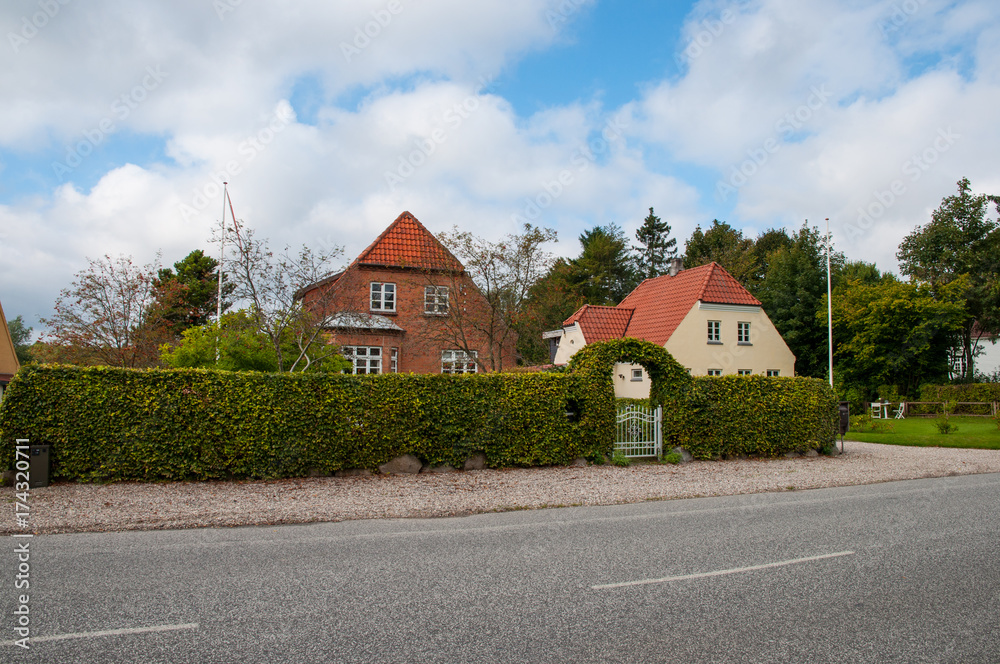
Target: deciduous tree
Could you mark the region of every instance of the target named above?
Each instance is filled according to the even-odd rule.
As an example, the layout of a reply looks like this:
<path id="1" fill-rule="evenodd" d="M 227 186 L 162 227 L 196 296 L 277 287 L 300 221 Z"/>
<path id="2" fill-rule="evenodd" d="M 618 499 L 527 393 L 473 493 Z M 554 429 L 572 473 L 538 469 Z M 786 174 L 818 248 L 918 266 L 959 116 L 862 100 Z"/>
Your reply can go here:
<path id="1" fill-rule="evenodd" d="M 239 219 L 225 230 L 225 272 L 232 277 L 234 300 L 245 303 L 246 314 L 257 332 L 268 340 L 274 352 L 278 371 L 300 372 L 319 369 L 314 364 L 340 352 L 337 346 L 326 343 L 327 313 L 337 309 L 321 299 L 312 302 L 308 310 L 299 298 L 301 289 L 320 281 L 332 272 L 332 261 L 342 253 L 342 248 L 336 246 L 315 251 L 306 246 L 294 254 L 287 245 L 282 253 L 272 252 L 267 241 L 257 239 L 254 232 Z M 335 297 L 331 288 L 328 297 Z"/>
<path id="2" fill-rule="evenodd" d="M 967 276 L 965 296 L 967 316 L 956 336 L 956 345 L 965 357 L 966 379 L 971 381 L 975 374 L 974 364 L 979 338 L 973 331 L 976 322 L 981 333 L 1000 333 L 1000 228 L 997 221 L 987 216 L 989 203 L 997 197 L 972 194 L 970 180 L 964 178 L 958 182 L 958 194 L 943 198 L 941 205 L 933 212 L 930 224 L 918 227 L 901 242 L 897 255 L 901 271 L 919 283 L 929 284 L 934 292 L 963 276 Z"/>
<path id="3" fill-rule="evenodd" d="M 519 335 L 534 333 L 531 317 L 525 308 L 532 288 L 553 265 L 553 255 L 543 247 L 557 239 L 555 231 L 525 224 L 521 233 L 508 235 L 497 241 L 486 240 L 456 227 L 450 232 L 440 234 L 438 238 L 463 264 L 485 301 L 485 310 L 475 304 L 479 300 L 464 293 L 456 275 L 452 289 L 458 299 L 450 309 L 444 328 L 448 341 L 471 356 L 478 346 L 478 339 L 485 339 L 489 349 L 485 355 L 476 354 L 477 362 L 482 369 L 494 371 L 504 370 L 504 358 L 516 344 Z"/>
<path id="4" fill-rule="evenodd" d="M 71 287 L 60 292 L 52 317 L 41 321 L 50 328 L 49 342 L 66 353 L 62 356 L 65 361 L 103 364 L 125 367 L 149 367 L 158 364 L 158 347 L 168 336 L 166 323 L 152 311 L 155 291 L 153 284 L 156 267 L 152 265 L 138 266 L 130 256 L 111 257 L 107 255 L 100 259 L 88 259 L 88 267 L 75 275 Z"/>

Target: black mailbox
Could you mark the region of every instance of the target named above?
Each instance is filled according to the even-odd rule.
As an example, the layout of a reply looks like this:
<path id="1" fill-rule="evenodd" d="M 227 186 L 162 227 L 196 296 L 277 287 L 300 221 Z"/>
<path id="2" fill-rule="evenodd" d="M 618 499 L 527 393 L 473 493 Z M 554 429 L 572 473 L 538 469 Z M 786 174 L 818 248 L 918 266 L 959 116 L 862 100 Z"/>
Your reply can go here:
<path id="1" fill-rule="evenodd" d="M 29 467 L 30 487 L 45 487 L 49 486 L 50 463 L 50 452 L 51 446 L 48 444 L 31 444 L 29 448 Z"/>
<path id="2" fill-rule="evenodd" d="M 849 407 L 849 402 L 841 401 L 839 404 L 839 431 L 841 436 L 842 436 L 849 431 L 849 420 L 850 416 Z"/>

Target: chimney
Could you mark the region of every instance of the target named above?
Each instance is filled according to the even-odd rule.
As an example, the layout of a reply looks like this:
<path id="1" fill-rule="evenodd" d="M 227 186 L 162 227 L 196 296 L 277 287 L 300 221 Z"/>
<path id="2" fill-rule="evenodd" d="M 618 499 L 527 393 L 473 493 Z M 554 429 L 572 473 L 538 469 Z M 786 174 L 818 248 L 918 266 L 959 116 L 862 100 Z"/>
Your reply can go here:
<path id="1" fill-rule="evenodd" d="M 675 276 L 684 269 L 683 259 L 679 257 L 674 257 L 676 258 L 671 259 L 668 271 L 669 276 Z"/>

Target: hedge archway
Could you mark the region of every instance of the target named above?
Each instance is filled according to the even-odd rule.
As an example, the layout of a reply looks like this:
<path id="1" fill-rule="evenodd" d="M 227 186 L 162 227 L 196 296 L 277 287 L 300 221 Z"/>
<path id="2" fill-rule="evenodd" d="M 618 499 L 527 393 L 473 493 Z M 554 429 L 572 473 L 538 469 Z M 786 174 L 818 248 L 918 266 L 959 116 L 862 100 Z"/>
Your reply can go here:
<path id="1" fill-rule="evenodd" d="M 641 364 L 651 378 L 650 401 L 654 404 L 661 404 L 666 400 L 674 400 L 682 398 L 692 384 L 692 379 L 687 371 L 666 349 L 651 342 L 632 338 L 624 338 L 588 344 L 573 355 L 569 364 L 570 372 L 589 373 L 599 376 L 613 386 L 614 365 L 619 362 Z"/>

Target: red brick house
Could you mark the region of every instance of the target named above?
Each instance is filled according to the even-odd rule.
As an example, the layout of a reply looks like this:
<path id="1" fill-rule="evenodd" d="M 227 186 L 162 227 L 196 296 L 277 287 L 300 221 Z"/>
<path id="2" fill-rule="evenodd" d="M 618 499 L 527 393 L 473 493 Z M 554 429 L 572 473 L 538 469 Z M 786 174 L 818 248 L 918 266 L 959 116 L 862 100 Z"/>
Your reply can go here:
<path id="1" fill-rule="evenodd" d="M 302 290 L 300 296 L 306 308 L 328 316 L 329 341 L 340 345 L 345 356 L 354 362 L 354 373 L 471 373 L 508 368 L 516 364 L 513 340 L 503 348 L 491 347 L 489 329 L 494 323 L 489 306 L 460 261 L 446 248 L 410 212 L 404 212 L 344 270 Z"/>

